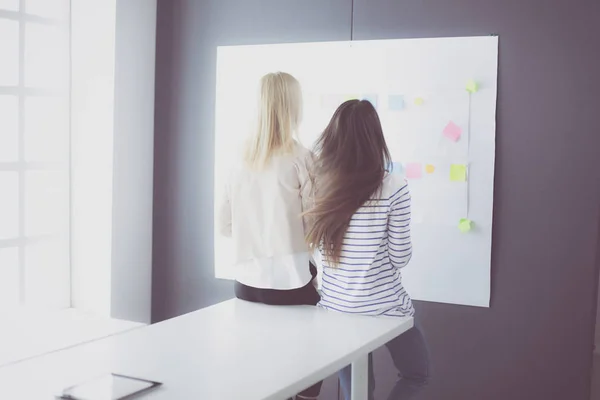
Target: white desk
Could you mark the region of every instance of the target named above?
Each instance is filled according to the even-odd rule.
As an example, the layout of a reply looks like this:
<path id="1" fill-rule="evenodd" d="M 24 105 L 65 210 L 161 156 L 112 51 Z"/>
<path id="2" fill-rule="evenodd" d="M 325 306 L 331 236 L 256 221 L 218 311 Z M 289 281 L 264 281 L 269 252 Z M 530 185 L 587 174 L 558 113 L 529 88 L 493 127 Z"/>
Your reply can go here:
<path id="1" fill-rule="evenodd" d="M 249 303 L 238 300 L 231 300 L 167 321 L 29 360 L 0 368 L 0 399 L 49 400 L 63 388 L 102 374 L 112 372 L 163 382 L 162 388 L 143 396 L 149 400 L 198 399 L 205 400 L 234 400 L 246 399 L 284 400 L 355 361 L 354 397 L 359 400 L 366 399 L 366 377 L 367 354 L 412 327 L 413 318 L 373 318 L 331 312 L 307 306 L 275 307 Z"/>
<path id="2" fill-rule="evenodd" d="M 41 312 L 18 310 L 11 313 L 0 313 L 0 366 L 31 358 L 84 343 L 93 341 L 130 330 L 142 327 L 146 324 L 128 321 L 104 318 L 82 312 L 75 309 L 67 309 L 54 312 Z"/>

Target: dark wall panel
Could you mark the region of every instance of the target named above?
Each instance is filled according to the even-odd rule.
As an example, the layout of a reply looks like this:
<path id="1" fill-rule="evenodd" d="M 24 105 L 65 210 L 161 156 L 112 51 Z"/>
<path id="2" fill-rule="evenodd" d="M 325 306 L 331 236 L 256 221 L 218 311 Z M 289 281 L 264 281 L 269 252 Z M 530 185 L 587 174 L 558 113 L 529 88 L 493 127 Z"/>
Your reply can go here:
<path id="1" fill-rule="evenodd" d="M 497 144 L 492 265 L 492 308 L 482 309 L 419 302 L 418 314 L 430 340 L 434 371 L 431 387 L 418 398 L 428 400 L 521 400 L 588 400 L 597 271 L 597 255 L 600 184 L 599 152 L 600 68 L 600 3 L 596 1 L 436 0 L 405 1 L 393 0 L 353 0 L 320 0 L 159 0 L 157 35 L 153 287 L 153 321 L 164 320 L 232 297 L 232 285 L 213 278 L 213 219 L 214 105 L 216 45 L 310 41 L 349 40 L 352 7 L 354 11 L 354 38 L 365 39 L 484 35 L 492 33 L 500 34 Z M 385 349 L 376 353 L 377 399 L 383 398 L 395 378 Z M 335 381 L 329 380 L 321 399 L 334 399 Z"/>
<path id="2" fill-rule="evenodd" d="M 430 341 L 434 367 L 432 385 L 419 399 L 469 400 L 473 399 L 500 400 L 588 400 L 597 277 L 596 261 L 600 196 L 600 133 L 598 129 L 600 105 L 600 37 L 597 30 L 600 25 L 600 3 L 583 0 L 571 1 L 424 0 L 420 1 L 355 0 L 354 39 L 365 39 L 461 36 L 500 34 L 496 164 L 492 266 L 492 306 L 488 310 L 427 303 L 418 304 L 418 311 Z M 395 378 L 390 361 L 384 351 L 376 357 L 378 376 L 378 398 L 390 388 Z"/>

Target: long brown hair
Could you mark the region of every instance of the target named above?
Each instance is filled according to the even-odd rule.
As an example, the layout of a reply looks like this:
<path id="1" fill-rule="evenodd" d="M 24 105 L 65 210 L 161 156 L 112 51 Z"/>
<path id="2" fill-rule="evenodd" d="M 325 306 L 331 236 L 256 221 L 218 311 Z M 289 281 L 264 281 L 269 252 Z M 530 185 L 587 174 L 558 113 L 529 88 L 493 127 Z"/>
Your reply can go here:
<path id="1" fill-rule="evenodd" d="M 339 264 L 343 239 L 353 215 L 361 206 L 380 192 L 381 185 L 391 160 L 377 112 L 369 101 L 349 100 L 339 106 L 328 125 L 315 144 L 314 152 L 316 156 L 312 178 L 314 201 L 314 207 L 305 213 L 310 222 L 306 239 L 311 247 L 322 247 L 326 261 L 333 265 Z"/>

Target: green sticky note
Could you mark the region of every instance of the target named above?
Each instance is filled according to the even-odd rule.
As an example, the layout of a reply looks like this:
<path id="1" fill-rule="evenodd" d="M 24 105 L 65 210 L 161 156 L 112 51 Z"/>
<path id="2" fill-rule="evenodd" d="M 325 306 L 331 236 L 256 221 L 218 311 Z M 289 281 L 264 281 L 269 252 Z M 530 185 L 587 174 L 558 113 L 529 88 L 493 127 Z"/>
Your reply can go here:
<path id="1" fill-rule="evenodd" d="M 470 80 L 467 82 L 466 89 L 469 93 L 474 93 L 478 91 L 478 84 L 474 80 Z"/>
<path id="2" fill-rule="evenodd" d="M 458 227 L 461 233 L 465 233 L 469 232 L 472 228 L 472 221 L 468 219 L 464 218 L 463 218 L 459 220 L 459 222 Z"/>
<path id="3" fill-rule="evenodd" d="M 463 182 L 467 180 L 467 169 L 466 165 L 462 164 L 452 164 L 450 167 L 450 180 L 452 181 L 459 182 Z"/>

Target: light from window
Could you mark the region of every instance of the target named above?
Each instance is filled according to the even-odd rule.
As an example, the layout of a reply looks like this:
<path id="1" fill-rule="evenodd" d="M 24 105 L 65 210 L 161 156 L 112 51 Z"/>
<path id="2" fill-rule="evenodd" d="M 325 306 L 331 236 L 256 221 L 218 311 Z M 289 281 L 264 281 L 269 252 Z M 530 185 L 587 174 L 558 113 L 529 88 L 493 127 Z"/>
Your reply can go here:
<path id="1" fill-rule="evenodd" d="M 13 308 L 19 304 L 20 282 L 19 255 L 19 251 L 18 247 L 14 246 L 12 247 L 0 248 L 0 310 Z"/>
<path id="2" fill-rule="evenodd" d="M 18 96 L 14 95 L 0 95 L 0 120 L 2 132 L 0 135 L 0 162 L 14 162 L 18 161 L 19 155 L 18 148 L 19 150 L 18 117 Z"/>
<path id="3" fill-rule="evenodd" d="M 68 176 L 65 172 L 60 170 L 54 171 L 47 171 L 39 170 L 25 172 L 25 189 L 24 193 L 25 219 L 25 236 L 32 237 L 50 235 L 64 235 L 68 229 L 69 204 L 68 181 Z"/>
<path id="4" fill-rule="evenodd" d="M 20 208 L 19 195 L 19 174 L 15 171 L 0 171 L 0 193 L 2 194 L 0 197 L 0 241 L 18 238 L 19 234 L 19 212 Z"/>
<path id="5" fill-rule="evenodd" d="M 24 157 L 26 162 L 44 162 L 59 163 L 69 161 L 66 155 L 69 145 L 69 106 L 65 98 L 59 97 L 30 96 L 25 99 L 24 108 Z"/>
<path id="6" fill-rule="evenodd" d="M 19 79 L 19 22 L 14 20 L 4 19 L 0 18 L 0 55 L 2 62 L 0 62 L 0 86 L 17 86 Z"/>
<path id="7" fill-rule="evenodd" d="M 37 23 L 26 23 L 25 28 L 24 68 L 25 78 L 25 86 L 30 87 L 61 89 L 67 88 L 66 84 L 68 77 L 69 64 L 68 51 L 68 30 L 63 26 L 46 25 Z"/>
<path id="8" fill-rule="evenodd" d="M 68 241 L 63 237 L 56 237 L 49 240 L 45 240 L 28 244 L 25 249 L 25 263 L 24 290 L 27 295 L 26 299 L 28 306 L 32 306 L 38 309 L 51 309 L 64 308 L 66 304 L 70 304 L 70 280 L 64 278 L 69 276 L 70 270 L 68 252 Z"/>
<path id="9" fill-rule="evenodd" d="M 69 0 L 27 0 L 25 3 L 26 13 L 42 17 L 63 20 L 67 18 L 70 5 L 69 4 Z"/>
<path id="10" fill-rule="evenodd" d="M 4 10 L 9 11 L 19 11 L 19 0 L 0 0 L 0 11 Z"/>
<path id="11" fill-rule="evenodd" d="M 69 0 L 0 0 L 0 309 L 22 306 L 57 309 L 70 307 L 70 119 L 69 86 L 70 67 Z"/>

